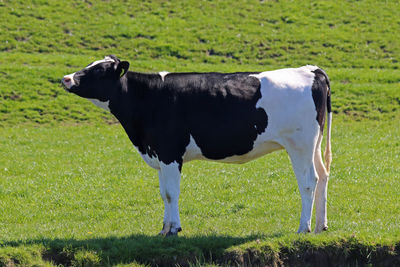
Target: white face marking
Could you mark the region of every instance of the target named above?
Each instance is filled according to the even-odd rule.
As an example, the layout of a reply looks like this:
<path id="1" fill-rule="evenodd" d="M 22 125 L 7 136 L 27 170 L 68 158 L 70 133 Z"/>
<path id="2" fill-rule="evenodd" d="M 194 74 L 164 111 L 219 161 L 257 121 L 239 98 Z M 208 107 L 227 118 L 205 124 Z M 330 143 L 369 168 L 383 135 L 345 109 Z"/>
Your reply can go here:
<path id="1" fill-rule="evenodd" d="M 165 76 L 170 72 L 164 71 L 160 72 L 159 71 L 159 75 L 161 76 L 162 81 L 164 81 Z"/>
<path id="2" fill-rule="evenodd" d="M 109 106 L 109 101 L 105 101 L 105 102 L 95 99 L 92 99 L 88 98 L 88 100 L 89 100 L 94 104 L 99 107 L 107 111 L 110 111 Z"/>
<path id="3" fill-rule="evenodd" d="M 87 66 L 85 69 L 88 69 L 98 64 L 106 62 L 115 62 L 115 60 L 107 56 L 104 59 L 96 61 Z"/>
<path id="4" fill-rule="evenodd" d="M 68 75 L 66 75 L 64 76 L 62 82 L 67 89 L 69 89 L 73 86 L 76 85 L 74 80 L 73 78 L 76 72 Z M 88 69 L 98 64 L 106 62 L 115 62 L 115 60 L 107 56 L 104 59 L 96 61 L 92 63 L 84 69 Z"/>
<path id="5" fill-rule="evenodd" d="M 71 73 L 73 74 L 65 75 L 63 78 L 62 82 L 67 89 L 71 89 L 70 88 L 75 85 L 75 82 L 73 78 L 75 74 L 76 73 Z"/>

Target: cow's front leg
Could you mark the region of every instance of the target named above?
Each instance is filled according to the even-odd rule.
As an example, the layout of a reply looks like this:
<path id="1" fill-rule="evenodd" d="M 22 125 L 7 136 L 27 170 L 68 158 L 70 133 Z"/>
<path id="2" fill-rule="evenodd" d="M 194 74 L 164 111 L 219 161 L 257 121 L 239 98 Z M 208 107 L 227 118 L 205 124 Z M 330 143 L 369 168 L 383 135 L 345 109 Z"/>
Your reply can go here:
<path id="1" fill-rule="evenodd" d="M 177 233 L 181 231 L 181 227 L 180 223 L 178 201 L 179 201 L 180 185 L 180 170 L 179 165 L 177 162 L 175 162 L 168 164 L 160 163 L 159 177 L 160 193 L 162 198 L 164 202 L 164 213 L 163 228 L 159 235 L 171 236 L 169 235 L 177 235 Z"/>

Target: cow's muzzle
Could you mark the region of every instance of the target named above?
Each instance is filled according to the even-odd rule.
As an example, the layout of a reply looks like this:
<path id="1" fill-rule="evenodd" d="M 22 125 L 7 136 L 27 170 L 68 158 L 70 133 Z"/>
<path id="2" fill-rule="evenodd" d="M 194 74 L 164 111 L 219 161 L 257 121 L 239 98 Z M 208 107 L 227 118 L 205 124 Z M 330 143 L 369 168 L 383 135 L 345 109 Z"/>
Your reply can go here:
<path id="1" fill-rule="evenodd" d="M 64 76 L 62 80 L 61 81 L 62 86 L 63 86 L 66 91 L 71 92 L 71 89 L 76 86 L 76 82 L 73 77 L 74 75 L 75 74 L 72 74 Z"/>

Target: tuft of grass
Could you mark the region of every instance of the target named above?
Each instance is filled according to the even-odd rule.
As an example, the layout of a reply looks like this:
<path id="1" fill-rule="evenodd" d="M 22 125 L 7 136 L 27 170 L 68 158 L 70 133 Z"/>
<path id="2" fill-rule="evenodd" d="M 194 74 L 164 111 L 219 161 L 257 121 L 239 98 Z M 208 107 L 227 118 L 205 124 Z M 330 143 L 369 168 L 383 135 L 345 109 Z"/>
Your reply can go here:
<path id="1" fill-rule="evenodd" d="M 21 245 L 16 247 L 12 246 L 8 246 L 4 247 L 2 244 L 0 247 L 0 266 L 44 266 L 42 267 L 52 266 L 52 264 L 44 260 L 42 256 L 44 249 L 43 245 L 39 245 Z"/>

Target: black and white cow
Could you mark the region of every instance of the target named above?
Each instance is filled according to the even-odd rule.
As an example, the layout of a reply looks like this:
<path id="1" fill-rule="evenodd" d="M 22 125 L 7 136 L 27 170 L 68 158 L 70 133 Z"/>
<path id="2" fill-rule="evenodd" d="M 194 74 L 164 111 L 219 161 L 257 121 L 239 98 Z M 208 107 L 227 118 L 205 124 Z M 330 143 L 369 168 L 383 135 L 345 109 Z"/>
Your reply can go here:
<path id="1" fill-rule="evenodd" d="M 134 145 L 146 163 L 158 171 L 161 196 L 165 206 L 163 228 L 160 234 L 167 235 L 176 235 L 181 229 L 178 204 L 182 164 L 188 161 L 198 159 L 232 163 L 244 163 L 276 150 L 286 149 L 290 157 L 297 180 L 302 202 L 302 210 L 298 232 L 310 232 L 314 197 L 316 204 L 316 233 L 327 229 L 327 213 L 326 209 L 329 168 L 331 162 L 330 135 L 332 117 L 331 108 L 329 79 L 323 70 L 315 66 L 308 66 L 255 73 L 174 73 L 162 72 L 155 74 L 140 73 L 128 71 L 129 63 L 112 55 L 93 63 L 78 72 L 64 76 L 62 83 L 67 91 L 89 99 L 97 105 L 111 112 L 120 122 Z M 321 154 L 321 146 L 326 110 L 328 111 L 327 142 L 324 165 Z"/>

